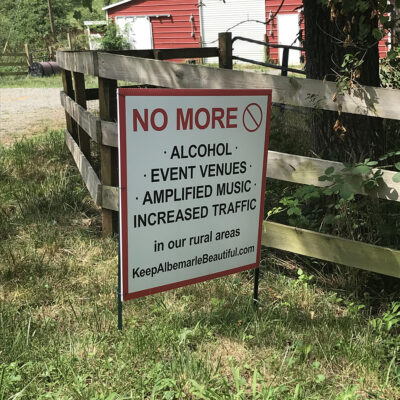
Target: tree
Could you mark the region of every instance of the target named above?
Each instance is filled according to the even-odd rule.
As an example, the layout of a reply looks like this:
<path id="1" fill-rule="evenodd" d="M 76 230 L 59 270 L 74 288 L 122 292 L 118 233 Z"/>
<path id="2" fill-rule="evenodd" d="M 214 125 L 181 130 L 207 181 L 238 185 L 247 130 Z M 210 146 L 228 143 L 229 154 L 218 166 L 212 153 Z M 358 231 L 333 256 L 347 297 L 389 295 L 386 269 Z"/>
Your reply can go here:
<path id="1" fill-rule="evenodd" d="M 380 86 L 378 42 L 383 36 L 385 30 L 389 25 L 385 12 L 391 12 L 393 7 L 387 5 L 386 1 L 376 0 L 317 0 L 303 0 L 305 25 L 305 38 L 304 45 L 306 53 L 306 69 L 308 78 L 329 80 L 337 82 L 338 92 L 355 91 L 359 85 Z M 383 153 L 386 147 L 381 120 L 358 115 L 343 115 L 338 105 L 338 112 L 322 111 L 316 111 L 313 116 L 313 151 L 323 158 L 344 161 L 356 161 L 368 157 L 375 157 Z M 378 18 L 382 24 L 380 29 L 378 25 Z"/>
<path id="2" fill-rule="evenodd" d="M 53 45 L 55 41 L 65 37 L 67 32 L 71 29 L 82 29 L 80 17 L 88 16 L 85 6 L 91 6 L 91 2 L 84 0 L 51 0 L 50 5 L 48 0 L 0 0 L 0 43 L 2 50 L 7 43 L 8 48 L 20 47 L 22 43 L 28 43 L 36 47 L 47 48 L 48 45 Z M 94 13 L 97 19 L 103 13 Z"/>

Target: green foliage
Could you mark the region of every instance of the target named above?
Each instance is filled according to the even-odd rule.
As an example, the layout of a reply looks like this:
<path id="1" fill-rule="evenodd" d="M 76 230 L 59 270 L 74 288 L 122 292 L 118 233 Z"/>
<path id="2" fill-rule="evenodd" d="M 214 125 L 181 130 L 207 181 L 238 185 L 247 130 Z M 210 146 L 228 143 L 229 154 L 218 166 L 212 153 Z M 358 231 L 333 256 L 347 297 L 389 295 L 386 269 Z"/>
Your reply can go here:
<path id="1" fill-rule="evenodd" d="M 396 332 L 397 335 L 400 330 L 400 302 L 392 302 L 392 303 L 388 310 L 379 318 L 374 319 L 370 321 L 371 326 L 379 332 L 381 333 L 383 332 L 387 333 Z M 400 340 L 399 343 L 400 346 Z"/>
<path id="2" fill-rule="evenodd" d="M 400 225 L 391 217 L 398 214 L 398 204 L 394 203 L 374 201 L 366 196 L 355 197 L 357 193 L 370 193 L 380 188 L 384 185 L 382 169 L 390 169 L 400 171 L 399 151 L 392 151 L 380 157 L 378 161 L 367 159 L 359 163 L 347 164 L 337 172 L 334 167 L 328 167 L 318 179 L 327 186 L 317 187 L 310 185 L 303 185 L 288 193 L 279 200 L 279 207 L 275 207 L 268 212 L 267 218 L 272 218 L 280 222 L 287 222 L 292 225 L 321 231 L 327 233 L 334 233 L 347 238 L 385 245 L 395 248 L 400 246 Z M 392 178 L 395 183 L 400 182 L 400 172 L 395 172 Z"/>
<path id="3" fill-rule="evenodd" d="M 398 43 L 388 51 L 386 59 L 382 62 L 380 76 L 383 86 L 398 88 L 400 84 L 399 73 L 400 60 L 399 56 L 400 30 L 392 30 L 400 21 L 400 15 L 396 13 L 393 4 L 385 0 L 370 1 L 366 0 L 319 0 L 320 3 L 330 9 L 331 19 L 342 27 L 342 31 L 338 31 L 335 38 L 336 42 L 345 48 L 346 52 L 339 68 L 335 71 L 337 83 L 338 93 L 342 94 L 355 88 L 360 80 L 364 63 L 368 53 L 378 42 L 387 37 L 390 31 L 392 37 L 391 43 Z"/>
<path id="4" fill-rule="evenodd" d="M 32 45 L 44 47 L 43 44 L 51 44 L 51 35 L 48 8 L 46 0 L 19 0 L 16 5 L 13 0 L 2 0 L 0 3 L 0 44 L 3 49 L 7 42 L 10 48 L 18 46 L 22 43 L 28 43 Z M 53 0 L 52 5 L 56 32 L 61 33 L 66 32 L 68 28 L 67 15 L 73 8 L 72 1 L 66 2 L 60 0 Z"/>
<path id="5" fill-rule="evenodd" d="M 105 29 L 104 34 L 100 40 L 99 39 L 101 49 L 106 50 L 129 50 L 130 46 L 126 39 L 121 33 L 118 26 L 111 20 L 110 20 L 107 25 Z"/>
<path id="6" fill-rule="evenodd" d="M 314 278 L 314 277 L 315 276 L 306 274 L 302 269 L 298 269 L 297 273 L 298 275 L 298 279 L 296 283 L 296 284 L 300 284 L 307 288 Z"/>
<path id="7" fill-rule="evenodd" d="M 105 16 L 104 12 L 102 8 L 105 4 L 103 0 L 90 0 L 91 7 L 83 4 L 84 0 L 82 0 L 82 4 L 83 5 L 79 6 L 79 0 L 73 0 L 74 3 L 77 3 L 73 9 L 73 11 L 69 13 L 68 18 L 70 22 L 71 26 L 81 29 L 83 26 L 83 21 L 91 21 L 104 20 Z"/>
<path id="8" fill-rule="evenodd" d="M 395 89 L 400 89 L 400 48 L 396 47 L 388 52 L 386 59 L 381 62 L 380 75 L 381 83 L 383 87 L 389 87 Z"/>
<path id="9" fill-rule="evenodd" d="M 360 76 L 360 69 L 364 61 L 361 56 L 361 52 L 357 52 L 354 54 L 348 53 L 343 57 L 343 61 L 337 78 L 337 90 L 338 94 L 344 94 L 345 92 L 349 92 L 356 86 L 357 80 Z"/>
<path id="10" fill-rule="evenodd" d="M 394 5 L 384 0 L 377 0 L 373 1 L 365 0 L 318 0 L 327 6 L 331 9 L 331 17 L 336 19 L 340 14 L 347 18 L 351 24 L 354 23 L 353 17 L 357 17 L 358 29 L 346 29 L 345 33 L 350 34 L 352 42 L 359 46 L 366 43 L 367 37 L 372 35 L 378 41 L 387 35 L 389 29 L 393 28 L 396 23 L 396 19 L 390 19 L 388 15 L 394 12 Z M 375 16 L 379 21 L 379 27 L 375 28 L 371 26 L 370 20 L 374 18 Z"/>
<path id="11" fill-rule="evenodd" d="M 47 45 L 54 45 L 53 39 L 51 34 L 48 5 L 47 0 L 17 0 L 16 2 L 12 0 L 2 0 L 0 3 L 0 46 L 2 50 L 7 45 L 7 49 L 20 49 L 23 43 L 27 43 L 36 48 L 43 48 L 47 49 Z M 66 35 L 67 31 L 83 29 L 82 23 L 84 19 L 104 19 L 104 14 L 101 10 L 102 0 L 96 0 L 92 3 L 96 6 L 90 11 L 92 1 L 82 0 L 52 0 L 52 9 L 54 20 L 56 39 L 59 43 L 65 42 Z"/>

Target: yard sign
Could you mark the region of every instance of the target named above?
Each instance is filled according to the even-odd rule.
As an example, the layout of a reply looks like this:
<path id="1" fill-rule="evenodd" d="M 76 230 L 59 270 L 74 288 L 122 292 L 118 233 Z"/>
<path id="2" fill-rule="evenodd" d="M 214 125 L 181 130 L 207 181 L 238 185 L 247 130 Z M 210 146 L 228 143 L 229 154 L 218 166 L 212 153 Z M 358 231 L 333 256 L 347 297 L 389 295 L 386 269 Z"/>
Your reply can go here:
<path id="1" fill-rule="evenodd" d="M 253 268 L 259 266 L 260 256 L 271 100 L 271 90 L 147 89 L 118 89 L 119 135 L 121 286 L 121 297 L 123 301 Z"/>

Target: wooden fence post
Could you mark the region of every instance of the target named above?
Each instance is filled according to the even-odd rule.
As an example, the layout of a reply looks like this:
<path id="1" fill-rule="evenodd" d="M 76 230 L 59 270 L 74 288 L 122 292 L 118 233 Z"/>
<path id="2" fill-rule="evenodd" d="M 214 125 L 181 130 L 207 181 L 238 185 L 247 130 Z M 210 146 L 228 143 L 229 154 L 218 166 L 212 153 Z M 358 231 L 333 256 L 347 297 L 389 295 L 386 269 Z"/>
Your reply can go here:
<path id="1" fill-rule="evenodd" d="M 85 86 L 84 73 L 74 72 L 72 73 L 74 85 L 75 101 L 81 106 L 85 109 L 87 109 L 86 99 Z M 91 158 L 90 143 L 90 138 L 88 134 L 84 130 L 81 126 L 78 126 L 78 132 L 79 146 L 85 156 L 89 162 Z"/>
<path id="2" fill-rule="evenodd" d="M 69 97 L 74 98 L 74 93 L 72 80 L 71 73 L 70 71 L 62 69 L 62 75 L 63 89 L 64 91 Z M 65 112 L 67 129 L 73 138 L 77 141 L 77 127 L 76 123 L 72 118 L 67 112 Z"/>
<path id="3" fill-rule="evenodd" d="M 27 43 L 25 43 L 24 46 L 27 59 L 27 63 L 29 67 L 32 65 L 33 61 L 32 53 L 29 52 L 29 47 Z"/>
<path id="4" fill-rule="evenodd" d="M 67 32 L 67 38 L 68 46 L 69 50 L 73 50 L 72 47 L 72 42 L 70 32 Z"/>
<path id="5" fill-rule="evenodd" d="M 99 78 L 99 94 L 100 116 L 101 120 L 108 121 L 117 121 L 117 101 L 116 97 L 117 81 L 115 80 L 103 78 Z M 118 149 L 109 146 L 101 145 L 100 154 L 101 152 L 101 184 L 118 186 Z M 102 226 L 103 236 L 108 236 L 117 231 L 118 217 L 118 213 L 112 211 L 104 208 L 102 210 Z"/>
<path id="6" fill-rule="evenodd" d="M 230 69 L 234 68 L 233 67 L 232 56 L 232 33 L 230 32 L 221 32 L 223 33 L 219 33 L 218 40 L 219 38 L 219 68 Z"/>

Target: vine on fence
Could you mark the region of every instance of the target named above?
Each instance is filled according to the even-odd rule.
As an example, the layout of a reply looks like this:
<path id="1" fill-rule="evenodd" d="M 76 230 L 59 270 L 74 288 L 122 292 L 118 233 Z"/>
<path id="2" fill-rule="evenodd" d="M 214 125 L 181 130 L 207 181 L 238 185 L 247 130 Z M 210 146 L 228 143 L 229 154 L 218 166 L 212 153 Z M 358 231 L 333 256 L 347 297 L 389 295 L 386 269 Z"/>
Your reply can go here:
<path id="1" fill-rule="evenodd" d="M 375 242 L 380 240 L 379 231 L 385 229 L 388 237 L 398 235 L 396 224 L 389 225 L 384 221 L 378 219 L 371 223 L 370 219 L 377 217 L 377 209 L 375 215 L 371 215 L 370 208 L 371 201 L 367 199 L 356 199 L 355 194 L 361 192 L 371 193 L 374 189 L 381 187 L 384 182 L 382 169 L 393 169 L 397 171 L 392 178 L 393 182 L 400 183 L 400 164 L 397 160 L 400 155 L 400 151 L 392 151 L 380 157 L 378 161 L 367 159 L 360 163 L 344 164 L 344 168 L 338 171 L 332 166 L 328 167 L 318 180 L 329 184 L 323 187 L 318 187 L 311 185 L 305 185 L 298 188 L 291 194 L 283 197 L 278 201 L 280 205 L 269 210 L 267 214 L 267 219 L 275 215 L 284 213 L 290 225 L 295 226 L 318 229 L 322 231 L 330 232 L 334 229 L 342 235 L 353 238 L 357 236 L 363 239 L 367 236 L 367 240 Z M 367 206 L 367 211 L 363 210 Z"/>

